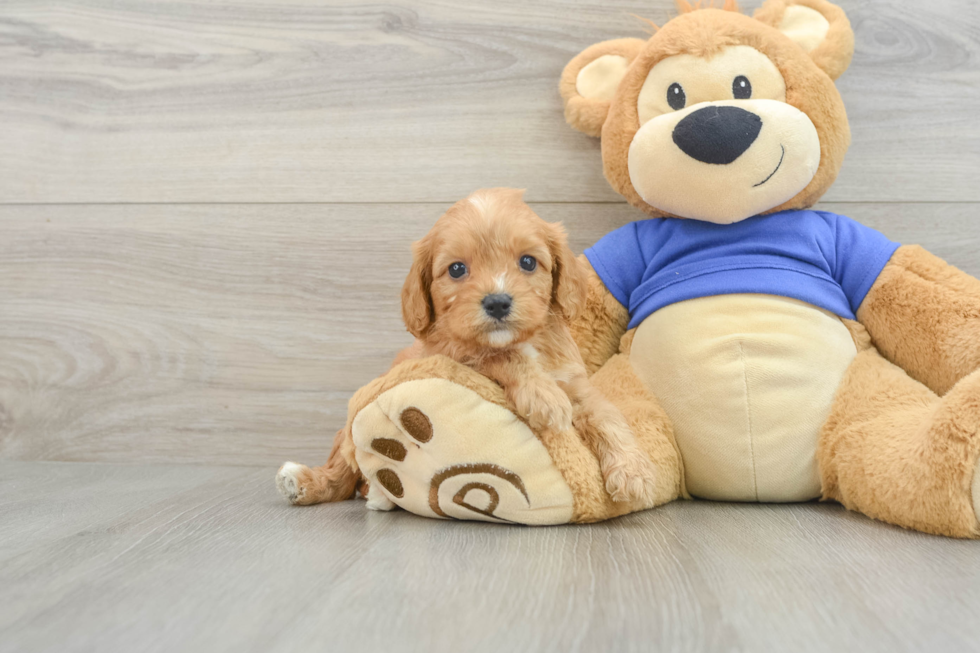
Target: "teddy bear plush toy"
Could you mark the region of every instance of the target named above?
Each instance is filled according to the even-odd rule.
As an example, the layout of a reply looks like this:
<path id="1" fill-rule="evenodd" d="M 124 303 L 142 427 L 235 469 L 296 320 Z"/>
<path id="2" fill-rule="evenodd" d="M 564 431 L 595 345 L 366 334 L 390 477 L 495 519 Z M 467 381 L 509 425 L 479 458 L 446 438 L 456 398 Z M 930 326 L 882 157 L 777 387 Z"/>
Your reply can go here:
<path id="1" fill-rule="evenodd" d="M 585 252 L 591 278 L 585 309 L 572 328 L 595 385 L 622 410 L 659 473 L 653 501 L 616 503 L 606 494 L 595 456 L 577 439 L 535 432 L 513 412 L 496 383 L 441 357 L 405 362 L 359 391 L 349 405 L 354 447 L 344 454 L 398 506 L 423 516 L 542 524 L 598 521 L 682 498 L 761 502 L 836 500 L 850 509 L 906 528 L 957 537 L 978 537 L 980 498 L 980 283 L 916 246 L 901 246 L 844 216 L 810 209 L 835 180 L 850 140 L 845 108 L 833 81 L 849 67 L 854 37 L 844 11 L 824 0 L 767 0 L 750 18 L 733 7 L 695 9 L 681 1 L 681 12 L 646 40 L 627 38 L 594 44 L 572 59 L 559 81 L 569 125 L 600 140 L 607 182 L 647 218 L 615 230 Z"/>

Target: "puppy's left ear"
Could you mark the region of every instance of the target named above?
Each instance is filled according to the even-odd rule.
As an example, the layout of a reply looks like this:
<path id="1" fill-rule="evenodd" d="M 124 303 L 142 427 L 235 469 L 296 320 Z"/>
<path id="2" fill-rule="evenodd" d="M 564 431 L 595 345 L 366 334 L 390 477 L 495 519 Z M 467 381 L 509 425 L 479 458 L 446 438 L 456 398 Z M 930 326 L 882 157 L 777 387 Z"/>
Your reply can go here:
<path id="1" fill-rule="evenodd" d="M 552 305 L 555 312 L 569 322 L 579 315 L 584 305 L 588 288 L 588 282 L 585 270 L 569 248 L 565 231 L 560 224 L 547 224 L 547 238 L 552 257 Z"/>
<path id="2" fill-rule="evenodd" d="M 777 29 L 800 46 L 810 57 L 831 79 L 837 79 L 849 66 L 854 50 L 854 35 L 848 19 L 841 8 L 825 0 L 767 0 L 754 13 L 754 18 Z"/>

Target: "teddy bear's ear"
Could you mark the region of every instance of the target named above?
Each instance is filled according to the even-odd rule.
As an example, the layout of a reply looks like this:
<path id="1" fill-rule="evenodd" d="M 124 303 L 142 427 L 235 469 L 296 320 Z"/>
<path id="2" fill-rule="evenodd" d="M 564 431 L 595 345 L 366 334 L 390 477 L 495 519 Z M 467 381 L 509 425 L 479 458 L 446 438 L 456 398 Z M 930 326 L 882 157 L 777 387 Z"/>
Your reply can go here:
<path id="1" fill-rule="evenodd" d="M 625 38 L 600 42 L 587 48 L 569 62 L 563 71 L 560 83 L 560 91 L 564 101 L 566 121 L 574 128 L 595 137 L 600 136 L 612 99 L 631 62 L 647 42 L 636 38 Z"/>
<path id="2" fill-rule="evenodd" d="M 768 0 L 754 12 L 754 18 L 778 29 L 799 45 L 832 80 L 837 78 L 848 68 L 854 49 L 854 35 L 847 17 L 842 9 L 824 0 Z"/>

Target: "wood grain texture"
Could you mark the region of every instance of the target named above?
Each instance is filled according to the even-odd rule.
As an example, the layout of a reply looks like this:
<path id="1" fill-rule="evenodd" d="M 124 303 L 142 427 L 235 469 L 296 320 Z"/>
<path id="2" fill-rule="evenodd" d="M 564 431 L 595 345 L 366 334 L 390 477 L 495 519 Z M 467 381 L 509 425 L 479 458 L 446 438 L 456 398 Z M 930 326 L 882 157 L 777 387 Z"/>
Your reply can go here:
<path id="1" fill-rule="evenodd" d="M 250 0 L 187 1 L 93 0 L 69 3 L 32 0 L 5 0 L 0 11 L 0 202 L 362 202 L 451 201 L 482 185 L 528 186 L 530 199 L 541 201 L 617 201 L 602 177 L 597 143 L 565 126 L 556 86 L 561 69 L 573 55 L 598 40 L 644 34 L 635 13 L 661 23 L 674 13 L 672 0 L 567 1 L 563 0 L 416 0 L 395 2 L 291 0 L 273 3 Z M 980 201 L 980 128 L 975 117 L 980 98 L 980 7 L 974 1 L 839 0 L 855 27 L 857 48 L 853 63 L 839 83 L 852 124 L 853 147 L 828 201 Z"/>
<path id="2" fill-rule="evenodd" d="M 91 651 L 415 651 L 862 651 L 866 653 L 916 651 L 975 651 L 980 637 L 980 559 L 974 542 L 937 538 L 880 524 L 831 504 L 749 505 L 682 502 L 597 525 L 535 528 L 428 520 L 402 512 L 369 513 L 361 500 L 307 508 L 288 507 L 274 492 L 270 469 L 1 462 L 0 467 L 0 522 L 18 525 L 0 544 L 0 652 Z M 36 492 L 46 478 L 57 478 L 65 493 Z"/>
<path id="3" fill-rule="evenodd" d="M 317 464 L 329 450 L 329 439 L 346 417 L 346 403 L 353 391 L 386 370 L 395 353 L 411 341 L 400 320 L 399 292 L 410 262 L 409 242 L 422 236 L 447 205 L 42 206 L 0 207 L 0 307 L 0 457 L 29 460 L 141 462 L 185 462 L 274 465 L 289 458 Z M 979 205 L 825 204 L 827 210 L 845 212 L 901 242 L 919 243 L 972 274 L 980 275 Z M 609 231 L 640 216 L 624 204 L 534 204 L 544 219 L 564 221 L 578 252 Z"/>

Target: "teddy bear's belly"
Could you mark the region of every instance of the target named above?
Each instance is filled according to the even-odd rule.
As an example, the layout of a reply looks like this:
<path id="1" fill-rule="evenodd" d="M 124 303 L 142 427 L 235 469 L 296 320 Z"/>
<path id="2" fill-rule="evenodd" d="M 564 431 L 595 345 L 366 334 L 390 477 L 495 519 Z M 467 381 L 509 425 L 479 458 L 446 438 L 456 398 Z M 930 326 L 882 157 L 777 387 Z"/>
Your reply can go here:
<path id="1" fill-rule="evenodd" d="M 658 398 L 671 420 L 683 461 L 687 491 L 694 496 L 718 500 L 783 502 L 813 499 L 820 495 L 820 481 L 815 453 L 821 428 L 828 415 L 838 386 L 857 349 L 840 318 L 804 302 L 775 296 L 742 294 L 700 298 L 666 306 L 645 319 L 637 329 L 630 354 L 632 367 Z"/>

